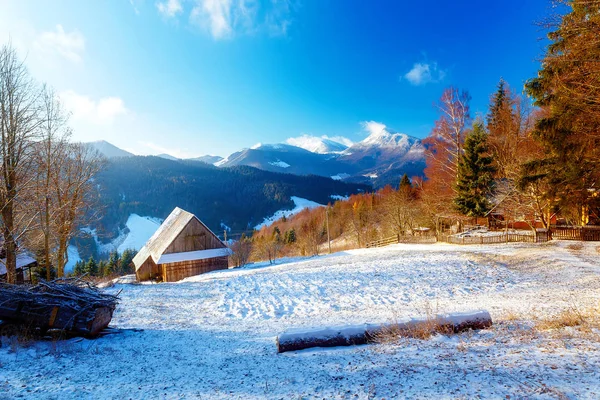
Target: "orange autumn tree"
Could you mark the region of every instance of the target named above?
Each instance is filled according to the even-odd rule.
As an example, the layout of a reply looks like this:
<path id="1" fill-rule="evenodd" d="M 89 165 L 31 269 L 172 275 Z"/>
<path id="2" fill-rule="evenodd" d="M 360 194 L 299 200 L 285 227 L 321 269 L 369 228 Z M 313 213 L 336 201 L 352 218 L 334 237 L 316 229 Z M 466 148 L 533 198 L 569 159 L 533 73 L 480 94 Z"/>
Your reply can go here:
<path id="1" fill-rule="evenodd" d="M 423 199 L 432 217 L 454 212 L 452 200 L 455 196 L 455 187 L 457 175 L 458 164 L 463 151 L 463 145 L 467 130 L 471 120 L 469 104 L 471 98 L 468 92 L 454 87 L 446 88 L 436 106 L 440 115 L 430 135 L 423 142 L 425 147 L 426 163 L 425 174 L 427 179 L 423 187 Z"/>

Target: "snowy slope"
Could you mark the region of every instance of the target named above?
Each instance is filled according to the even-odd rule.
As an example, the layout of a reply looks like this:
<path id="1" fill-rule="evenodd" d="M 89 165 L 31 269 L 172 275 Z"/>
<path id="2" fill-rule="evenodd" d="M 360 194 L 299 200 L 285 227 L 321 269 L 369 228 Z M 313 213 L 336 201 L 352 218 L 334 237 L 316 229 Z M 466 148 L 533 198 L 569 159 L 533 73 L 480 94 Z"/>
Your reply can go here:
<path id="1" fill-rule="evenodd" d="M 254 229 L 259 230 L 265 226 L 269 226 L 278 220 L 284 217 L 288 218 L 294 215 L 299 213 L 305 209 L 312 209 L 318 207 L 322 207 L 323 205 L 312 201 L 294 196 L 290 199 L 294 202 L 295 206 L 292 210 L 279 210 L 273 215 L 269 217 L 265 218 L 263 222 L 255 226 Z"/>
<path id="2" fill-rule="evenodd" d="M 65 271 L 68 272 L 72 272 L 77 262 L 81 261 L 81 258 L 78 251 L 77 247 L 73 245 L 69 245 L 67 251 L 68 258 L 68 262 L 65 265 Z"/>
<path id="3" fill-rule="evenodd" d="M 127 249 L 133 249 L 138 250 L 145 245 L 145 244 L 158 228 L 161 224 L 161 220 L 151 217 L 142 217 L 136 214 L 131 214 L 128 219 L 126 225 L 129 231 L 121 243 L 114 242 L 118 252 L 121 253 Z"/>
<path id="4" fill-rule="evenodd" d="M 107 158 L 124 157 L 131 157 L 135 155 L 122 149 L 121 149 L 106 141 L 100 140 L 101 141 L 87 142 L 86 145 L 102 154 Z"/>
<path id="5" fill-rule="evenodd" d="M 165 159 L 174 161 L 178 161 L 180 159 L 178 158 L 165 153 L 162 153 L 155 156 L 158 157 Z"/>
<path id="6" fill-rule="evenodd" d="M 514 315 L 549 316 L 576 303 L 582 308 L 600 302 L 600 280 L 596 244 L 588 244 L 576 252 L 560 242 L 541 245 L 452 246 L 448 245 L 394 245 L 386 248 L 350 251 L 323 257 L 294 260 L 275 266 L 260 266 L 209 273 L 178 283 L 143 285 L 118 284 L 108 290 L 113 293 L 123 292 L 111 325 L 123 332 L 95 340 L 75 340 L 33 343 L 22 346 L 5 339 L 0 351 L 0 398 L 70 399 L 157 398 L 263 399 L 313 398 L 370 399 L 411 398 L 428 399 L 597 398 L 600 391 L 600 348 L 594 332 L 580 334 L 575 328 L 546 332 L 533 329 L 527 321 L 514 320 Z M 276 354 L 275 336 L 291 328 L 322 327 L 370 322 L 392 322 L 402 317 L 471 310 L 480 308 L 489 309 L 495 322 L 493 329 L 450 336 L 437 335 L 428 340 L 404 339 L 366 346 L 310 350 Z"/>
<path id="7" fill-rule="evenodd" d="M 121 233 L 118 237 L 108 243 L 102 243 L 99 239 L 95 229 L 85 228 L 82 230 L 89 234 L 94 238 L 99 254 L 107 254 L 116 251 L 120 253 L 127 249 L 139 250 L 155 232 L 162 222 L 160 219 L 147 216 L 140 216 L 136 214 L 131 214 L 128 218 L 126 225 L 127 229 Z"/>
<path id="8" fill-rule="evenodd" d="M 188 159 L 186 160 L 193 161 L 197 161 L 202 162 L 208 164 L 214 164 L 219 162 L 223 160 L 223 157 L 212 155 L 206 155 L 198 157 Z"/>

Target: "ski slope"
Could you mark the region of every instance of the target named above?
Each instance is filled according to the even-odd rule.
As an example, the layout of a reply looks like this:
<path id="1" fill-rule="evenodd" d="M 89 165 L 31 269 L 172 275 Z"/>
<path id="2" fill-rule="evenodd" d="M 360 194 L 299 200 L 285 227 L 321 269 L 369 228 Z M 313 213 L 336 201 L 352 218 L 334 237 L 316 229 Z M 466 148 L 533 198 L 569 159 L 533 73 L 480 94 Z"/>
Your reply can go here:
<path id="1" fill-rule="evenodd" d="M 286 259 L 273 266 L 259 264 L 233 270 L 217 271 L 174 283 L 136 285 L 118 284 L 108 290 L 122 297 L 111 324 L 124 332 L 95 340 L 74 339 L 57 343 L 45 342 L 13 347 L 6 338 L 0 350 L 0 398 L 72 399 L 159 398 L 261 399 L 266 398 L 491 398 L 598 398 L 600 391 L 600 332 L 582 336 L 569 328 L 558 337 L 530 329 L 527 315 L 549 316 L 575 303 L 581 308 L 600 304 L 600 269 L 596 244 L 587 243 L 578 251 L 561 241 L 542 245 L 525 244 L 477 246 L 429 245 L 395 245 L 378 249 L 353 250 L 321 257 Z M 276 354 L 275 337 L 286 329 L 391 322 L 403 317 L 474 310 L 489 309 L 496 324 L 492 329 L 453 336 L 435 336 L 428 340 L 404 339 L 383 344 L 313 350 Z M 509 315 L 520 315 L 525 319 L 516 321 Z"/>

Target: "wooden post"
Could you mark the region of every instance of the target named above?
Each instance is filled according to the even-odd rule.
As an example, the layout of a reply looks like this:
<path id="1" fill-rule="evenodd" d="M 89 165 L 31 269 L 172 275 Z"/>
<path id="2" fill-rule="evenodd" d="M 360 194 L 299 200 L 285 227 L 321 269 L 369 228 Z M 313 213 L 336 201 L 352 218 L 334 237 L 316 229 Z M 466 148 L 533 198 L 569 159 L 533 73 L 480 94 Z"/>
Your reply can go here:
<path id="1" fill-rule="evenodd" d="M 328 244 L 329 254 L 331 254 L 331 243 L 330 239 L 329 220 L 328 216 L 329 212 L 329 206 L 328 204 L 326 211 L 326 220 L 327 236 Z"/>

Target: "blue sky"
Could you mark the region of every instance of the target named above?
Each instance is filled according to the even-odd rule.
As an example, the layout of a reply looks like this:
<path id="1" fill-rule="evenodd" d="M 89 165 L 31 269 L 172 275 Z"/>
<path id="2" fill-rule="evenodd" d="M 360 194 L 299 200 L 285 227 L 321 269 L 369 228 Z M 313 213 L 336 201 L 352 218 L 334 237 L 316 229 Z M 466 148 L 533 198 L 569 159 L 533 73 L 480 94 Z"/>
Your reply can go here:
<path id="1" fill-rule="evenodd" d="M 344 137 L 357 142 L 367 135 L 362 122 L 377 121 L 396 131 L 423 138 L 428 134 L 437 116 L 433 104 L 446 86 L 453 85 L 471 92 L 473 113 L 485 113 L 489 98 L 501 76 L 520 92 L 526 79 L 535 76 L 543 50 L 543 32 L 534 24 L 550 12 L 550 0 L 460 1 L 431 1 L 427 2 L 336 0 L 127 0 L 88 1 L 2 0 L 0 4 L 0 36 L 5 43 L 9 37 L 26 61 L 34 78 L 52 84 L 71 113 L 75 140 L 106 140 L 140 155 L 166 152 L 182 158 L 214 153 L 222 156 L 257 143 L 276 143 L 302 135 Z"/>

